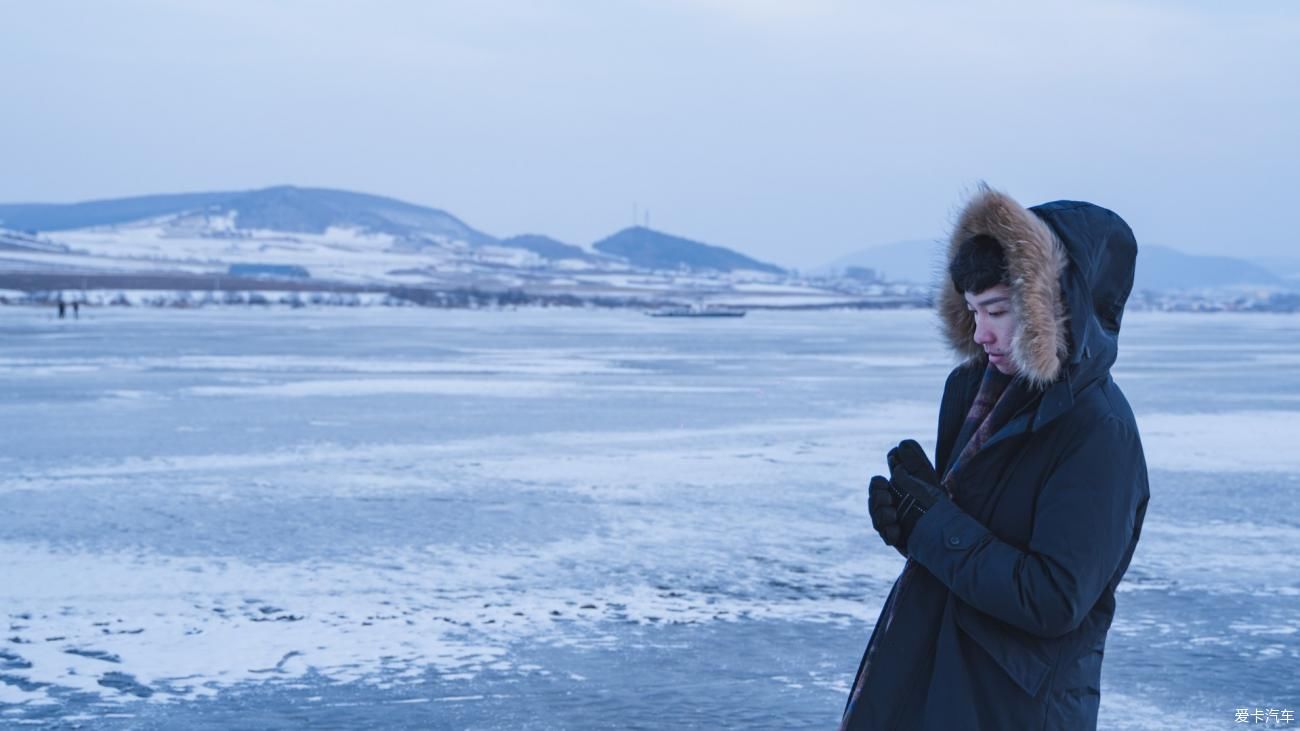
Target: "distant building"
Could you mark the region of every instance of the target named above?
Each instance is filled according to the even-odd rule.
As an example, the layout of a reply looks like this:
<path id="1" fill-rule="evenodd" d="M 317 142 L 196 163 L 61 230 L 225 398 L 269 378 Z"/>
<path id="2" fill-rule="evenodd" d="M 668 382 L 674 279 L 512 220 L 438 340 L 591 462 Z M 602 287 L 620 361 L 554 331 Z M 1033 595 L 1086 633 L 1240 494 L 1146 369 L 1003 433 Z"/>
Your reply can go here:
<path id="1" fill-rule="evenodd" d="M 848 266 L 844 272 L 844 277 L 867 283 L 874 283 L 880 281 L 876 272 L 873 268 L 857 266 Z"/>

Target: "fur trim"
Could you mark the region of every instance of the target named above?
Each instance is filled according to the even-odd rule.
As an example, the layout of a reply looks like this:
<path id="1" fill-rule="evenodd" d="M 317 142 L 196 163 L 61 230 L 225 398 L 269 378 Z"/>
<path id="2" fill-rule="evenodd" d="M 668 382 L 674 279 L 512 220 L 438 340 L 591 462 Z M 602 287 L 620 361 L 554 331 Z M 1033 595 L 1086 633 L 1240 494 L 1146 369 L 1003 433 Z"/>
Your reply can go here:
<path id="1" fill-rule="evenodd" d="M 1021 375 L 1040 388 L 1056 380 L 1067 357 L 1067 319 L 1060 286 L 1060 277 L 1068 262 L 1067 252 L 1052 230 L 1040 219 L 1007 195 L 982 184 L 975 196 L 967 203 L 949 240 L 947 262 L 951 262 L 963 241 L 978 234 L 990 235 L 1002 243 L 1007 260 L 1013 304 L 1019 320 L 1012 341 L 1011 356 Z M 982 347 L 974 342 L 974 314 L 968 310 L 963 294 L 955 291 L 945 265 L 936 304 L 945 336 L 958 355 L 970 361 L 986 361 Z"/>

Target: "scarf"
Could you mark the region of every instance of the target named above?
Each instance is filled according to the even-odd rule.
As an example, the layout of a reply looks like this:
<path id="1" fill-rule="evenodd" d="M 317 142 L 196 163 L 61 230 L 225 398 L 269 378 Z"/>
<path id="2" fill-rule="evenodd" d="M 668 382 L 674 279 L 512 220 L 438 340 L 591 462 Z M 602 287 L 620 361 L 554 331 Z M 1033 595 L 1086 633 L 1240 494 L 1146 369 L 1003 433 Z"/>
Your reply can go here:
<path id="1" fill-rule="evenodd" d="M 966 464 L 979 452 L 990 437 L 1009 422 L 1012 417 L 1030 394 L 1021 381 L 1002 373 L 990 363 L 986 368 L 978 391 L 953 447 L 960 450 L 950 463 L 940 483 L 950 497 L 954 496 L 956 487 L 955 475 L 962 465 Z"/>

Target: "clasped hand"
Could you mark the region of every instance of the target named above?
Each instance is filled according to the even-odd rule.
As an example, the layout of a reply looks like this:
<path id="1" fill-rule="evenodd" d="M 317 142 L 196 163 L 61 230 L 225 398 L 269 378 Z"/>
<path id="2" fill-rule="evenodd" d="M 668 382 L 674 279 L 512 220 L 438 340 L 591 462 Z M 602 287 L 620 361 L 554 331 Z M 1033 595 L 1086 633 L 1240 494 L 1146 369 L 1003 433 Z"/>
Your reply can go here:
<path id="1" fill-rule="evenodd" d="M 889 479 L 878 475 L 872 477 L 869 486 L 869 509 L 873 526 L 886 544 L 891 546 L 907 557 L 907 545 L 913 528 L 919 518 L 939 500 L 947 498 L 940 488 L 937 472 L 921 446 L 914 440 L 908 439 L 889 451 L 887 461 L 890 471 Z"/>

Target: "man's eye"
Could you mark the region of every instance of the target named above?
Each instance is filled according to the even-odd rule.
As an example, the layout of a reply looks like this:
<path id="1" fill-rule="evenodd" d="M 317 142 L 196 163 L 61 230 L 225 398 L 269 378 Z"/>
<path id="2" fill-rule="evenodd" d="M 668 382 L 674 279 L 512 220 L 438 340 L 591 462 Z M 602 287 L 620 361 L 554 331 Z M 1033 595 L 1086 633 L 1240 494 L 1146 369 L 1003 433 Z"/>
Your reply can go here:
<path id="1" fill-rule="evenodd" d="M 990 317 L 999 317 L 1005 314 L 1007 311 L 991 311 L 988 313 Z"/>

